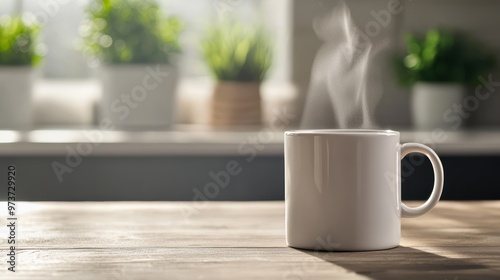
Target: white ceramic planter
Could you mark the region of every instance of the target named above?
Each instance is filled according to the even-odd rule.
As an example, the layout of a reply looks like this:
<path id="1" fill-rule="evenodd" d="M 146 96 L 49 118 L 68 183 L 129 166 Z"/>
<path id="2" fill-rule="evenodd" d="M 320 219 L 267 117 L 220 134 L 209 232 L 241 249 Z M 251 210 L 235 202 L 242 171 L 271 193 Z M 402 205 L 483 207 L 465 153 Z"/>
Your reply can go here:
<path id="1" fill-rule="evenodd" d="M 31 128 L 32 124 L 32 97 L 33 85 L 36 70 L 29 66 L 9 66 L 11 67 L 0 66 L 0 129 L 25 130 Z"/>
<path id="2" fill-rule="evenodd" d="M 415 127 L 420 130 L 431 130 L 437 128 L 441 128 L 447 130 L 452 130 L 455 122 L 451 121 L 444 116 L 448 110 L 453 110 L 453 104 L 462 104 L 465 97 L 466 90 L 465 86 L 461 84 L 439 83 L 427 83 L 419 82 L 414 85 L 412 91 L 411 105 L 412 109 L 412 115 Z"/>
<path id="3" fill-rule="evenodd" d="M 176 91 L 178 79 L 178 72 L 176 67 L 164 64 L 150 65 L 127 65 L 105 66 L 99 70 L 99 77 L 102 83 L 102 96 L 99 105 L 98 123 L 104 119 L 109 119 L 116 128 L 139 129 L 169 129 L 175 122 L 175 113 Z"/>

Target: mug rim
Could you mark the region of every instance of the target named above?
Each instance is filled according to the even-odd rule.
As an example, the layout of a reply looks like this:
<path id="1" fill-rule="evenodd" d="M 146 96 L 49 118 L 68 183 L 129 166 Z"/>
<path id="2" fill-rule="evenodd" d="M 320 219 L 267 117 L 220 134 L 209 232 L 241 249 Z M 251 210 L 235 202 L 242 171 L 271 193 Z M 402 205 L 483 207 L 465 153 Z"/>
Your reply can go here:
<path id="1" fill-rule="evenodd" d="M 295 130 L 285 131 L 285 136 L 297 136 L 306 135 L 310 136 L 339 135 L 353 135 L 360 136 L 358 135 L 373 136 L 379 135 L 384 136 L 398 136 L 401 134 L 397 131 L 391 130 L 366 129 L 305 129 L 303 130 Z"/>

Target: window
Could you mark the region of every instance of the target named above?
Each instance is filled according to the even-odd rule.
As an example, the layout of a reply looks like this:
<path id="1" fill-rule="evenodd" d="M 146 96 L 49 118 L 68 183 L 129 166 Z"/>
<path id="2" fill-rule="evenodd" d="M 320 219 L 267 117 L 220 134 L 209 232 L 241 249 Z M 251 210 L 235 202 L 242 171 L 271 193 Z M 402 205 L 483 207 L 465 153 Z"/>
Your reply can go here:
<path id="1" fill-rule="evenodd" d="M 271 80 L 287 81 L 289 77 L 290 33 L 290 4 L 288 0 L 275 0 L 271 1 L 259 0 L 192 0 L 186 1 L 164 0 L 158 0 L 165 13 L 179 17 L 185 26 L 181 39 L 183 51 L 180 57 L 180 65 L 183 78 L 190 78 L 207 76 L 208 74 L 198 48 L 198 43 L 207 25 L 219 16 L 228 12 L 234 12 L 246 20 L 258 19 L 264 22 L 275 39 L 275 62 L 272 70 L 269 75 Z M 67 0 L 29 0 L 22 2 L 18 0 L 0 1 L 0 14 L 3 15 L 12 13 L 21 7 L 23 11 L 31 12 L 43 26 L 43 41 L 46 47 L 46 54 L 43 66 L 43 77 L 53 79 L 75 79 L 92 77 L 92 70 L 83 54 L 77 49 L 79 27 L 85 16 L 85 8 L 90 0 L 71 1 Z"/>

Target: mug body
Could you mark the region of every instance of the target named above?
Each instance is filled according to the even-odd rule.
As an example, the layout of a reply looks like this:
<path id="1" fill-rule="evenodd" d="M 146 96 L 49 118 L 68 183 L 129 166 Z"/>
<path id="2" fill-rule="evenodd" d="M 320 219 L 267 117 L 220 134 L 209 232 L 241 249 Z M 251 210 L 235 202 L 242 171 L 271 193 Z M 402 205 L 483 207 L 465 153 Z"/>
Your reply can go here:
<path id="1" fill-rule="evenodd" d="M 381 130 L 299 130 L 285 132 L 285 189 L 286 211 L 286 237 L 288 246 L 299 248 L 326 251 L 355 251 L 389 249 L 398 246 L 400 241 L 400 219 L 401 215 L 400 202 L 400 137 L 398 132 Z"/>

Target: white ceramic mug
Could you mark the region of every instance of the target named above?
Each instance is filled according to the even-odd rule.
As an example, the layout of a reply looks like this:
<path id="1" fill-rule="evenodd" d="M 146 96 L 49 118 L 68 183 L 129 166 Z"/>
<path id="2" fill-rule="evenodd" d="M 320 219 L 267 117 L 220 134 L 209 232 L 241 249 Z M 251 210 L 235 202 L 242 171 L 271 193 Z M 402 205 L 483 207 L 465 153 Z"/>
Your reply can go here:
<path id="1" fill-rule="evenodd" d="M 384 130 L 300 130 L 285 132 L 285 189 L 286 211 L 286 237 L 289 246 L 298 248 L 327 251 L 357 251 L 386 249 L 398 246 L 400 241 L 401 217 L 415 217 L 430 211 L 439 201 L 443 188 L 444 177 L 442 165 L 436 153 L 425 145 L 413 143 L 400 144 L 400 132 Z M 428 157 L 433 166 L 435 179 L 433 191 L 428 200 L 420 206 L 412 208 L 401 202 L 401 182 L 400 178 L 401 168 L 401 159 L 411 153 L 421 153 Z"/>

